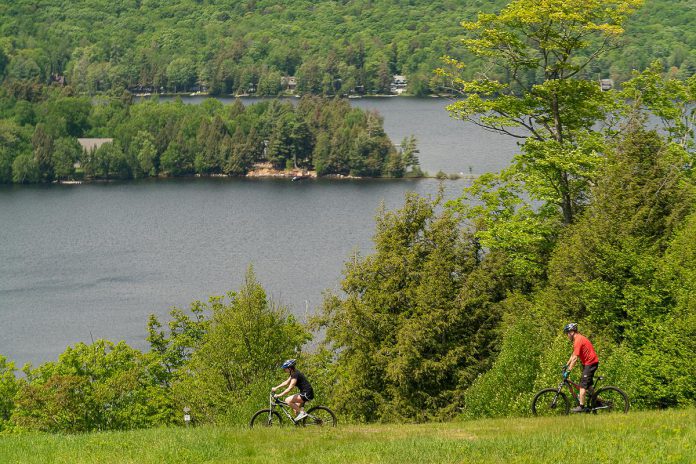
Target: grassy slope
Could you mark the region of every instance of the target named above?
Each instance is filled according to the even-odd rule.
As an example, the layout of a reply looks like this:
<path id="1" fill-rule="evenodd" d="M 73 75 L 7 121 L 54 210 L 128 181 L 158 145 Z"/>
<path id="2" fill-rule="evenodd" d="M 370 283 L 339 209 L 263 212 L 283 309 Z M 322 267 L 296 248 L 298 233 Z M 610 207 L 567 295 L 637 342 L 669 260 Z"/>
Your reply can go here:
<path id="1" fill-rule="evenodd" d="M 405 425 L 351 425 L 329 430 L 283 428 L 274 430 L 221 427 L 206 427 L 187 429 L 157 429 L 119 433 L 98 433 L 74 436 L 35 434 L 0 437 L 0 462 L 5 463 L 196 463 L 200 462 L 289 463 L 428 463 L 497 463 L 585 462 L 598 463 L 696 463 L 696 409 L 633 413 L 625 416 L 597 417 L 587 415 L 545 419 L 507 419 L 439 424 Z"/>

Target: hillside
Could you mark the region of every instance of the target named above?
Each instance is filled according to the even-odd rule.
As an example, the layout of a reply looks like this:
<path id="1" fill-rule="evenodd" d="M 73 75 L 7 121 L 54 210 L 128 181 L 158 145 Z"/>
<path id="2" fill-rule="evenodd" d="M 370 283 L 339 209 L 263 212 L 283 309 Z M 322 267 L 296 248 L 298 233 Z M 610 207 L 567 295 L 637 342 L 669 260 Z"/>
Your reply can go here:
<path id="1" fill-rule="evenodd" d="M 691 409 L 641 413 L 608 417 L 582 416 L 542 419 L 491 420 L 456 423 L 409 425 L 358 425 L 340 426 L 335 429 L 258 429 L 218 427 L 156 429 L 128 432 L 96 433 L 72 436 L 40 434 L 0 436 L 0 461 L 8 463 L 159 463 L 163 462 L 270 463 L 402 463 L 414 462 L 437 463 L 553 463 L 569 461 L 615 463 L 693 462 L 696 458 L 696 410 Z"/>
<path id="2" fill-rule="evenodd" d="M 49 81 L 54 74 L 61 83 L 63 78 L 80 91 L 91 93 L 124 88 L 137 92 L 176 91 L 204 91 L 216 94 L 249 93 L 272 95 L 285 91 L 320 94 L 389 93 L 393 75 L 402 74 L 408 79 L 408 93 L 422 95 L 431 92 L 430 81 L 444 54 L 467 60 L 469 74 L 481 69 L 476 59 L 466 56 L 459 40 L 464 32 L 459 22 L 473 19 L 478 11 L 494 12 L 506 5 L 507 1 L 482 2 L 478 0 L 451 1 L 357 0 L 350 1 L 190 0 L 98 0 L 64 1 L 2 0 L 0 7 L 0 77 L 12 81 Z M 696 22 L 696 13 L 689 0 L 650 0 L 628 23 L 624 50 L 612 53 L 587 72 L 591 75 L 625 80 L 633 69 L 641 69 L 657 58 L 687 76 L 696 72 L 696 33 L 690 26 Z M 296 81 L 281 78 L 293 76 Z"/>

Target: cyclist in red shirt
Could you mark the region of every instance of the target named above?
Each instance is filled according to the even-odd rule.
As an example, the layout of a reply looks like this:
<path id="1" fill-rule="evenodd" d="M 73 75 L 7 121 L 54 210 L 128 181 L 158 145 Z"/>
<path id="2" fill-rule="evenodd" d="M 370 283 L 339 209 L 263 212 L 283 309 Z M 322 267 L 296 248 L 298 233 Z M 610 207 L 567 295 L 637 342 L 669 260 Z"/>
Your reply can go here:
<path id="1" fill-rule="evenodd" d="M 593 378 L 599 363 L 598 357 L 589 339 L 578 332 L 578 325 L 575 323 L 569 323 L 564 328 L 564 333 L 567 334 L 568 338 L 573 344 L 573 352 L 566 366 L 565 374 L 566 378 L 579 358 L 583 366 L 582 377 L 580 382 L 579 397 L 579 406 L 570 411 L 576 413 L 585 411 L 585 399 L 586 391 L 593 385 Z"/>

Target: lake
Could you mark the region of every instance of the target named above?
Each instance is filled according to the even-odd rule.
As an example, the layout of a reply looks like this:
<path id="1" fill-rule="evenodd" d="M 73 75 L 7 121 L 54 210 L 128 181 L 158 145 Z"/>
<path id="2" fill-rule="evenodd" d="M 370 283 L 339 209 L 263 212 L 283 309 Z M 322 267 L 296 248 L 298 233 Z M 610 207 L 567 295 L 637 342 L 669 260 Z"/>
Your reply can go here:
<path id="1" fill-rule="evenodd" d="M 320 305 L 324 289 L 338 289 L 344 263 L 354 251 L 371 252 L 375 213 L 382 203 L 389 209 L 401 207 L 405 193 L 411 191 L 424 195 L 436 195 L 440 183 L 432 179 L 412 180 L 322 180 L 306 181 L 230 179 L 157 179 L 141 181 L 74 185 L 0 186 L 0 349 L 0 353 L 21 366 L 25 362 L 39 363 L 55 359 L 68 345 L 97 338 L 124 340 L 140 349 L 146 348 L 146 324 L 149 313 L 166 317 L 170 306 L 186 307 L 192 301 L 240 288 L 247 265 L 253 265 L 259 280 L 273 299 L 286 305 L 303 320 Z M 379 111 L 385 118 L 385 130 L 397 144 L 406 135 L 415 134 L 419 141 L 421 164 L 426 171 L 480 173 L 504 168 L 514 154 L 515 142 L 450 119 L 444 110 L 445 100 L 401 98 L 370 99 L 350 100 L 354 105 Z M 455 198 L 467 181 L 445 181 L 445 197 Z"/>

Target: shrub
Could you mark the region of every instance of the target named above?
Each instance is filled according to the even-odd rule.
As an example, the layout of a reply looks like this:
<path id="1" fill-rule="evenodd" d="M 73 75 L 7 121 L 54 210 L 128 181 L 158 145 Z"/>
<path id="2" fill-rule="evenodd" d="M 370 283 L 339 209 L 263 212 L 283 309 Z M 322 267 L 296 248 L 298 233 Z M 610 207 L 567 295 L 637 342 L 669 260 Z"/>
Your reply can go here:
<path id="1" fill-rule="evenodd" d="M 546 330 L 539 324 L 538 319 L 530 310 L 529 303 L 521 297 L 516 296 L 506 300 L 506 307 L 516 312 L 509 312 L 504 321 L 501 350 L 491 369 L 479 376 L 469 389 L 464 393 L 464 407 L 463 418 L 498 417 L 513 415 L 523 415 L 528 412 L 534 390 L 535 380 L 541 368 L 541 359 L 544 347 L 550 338 Z"/>

